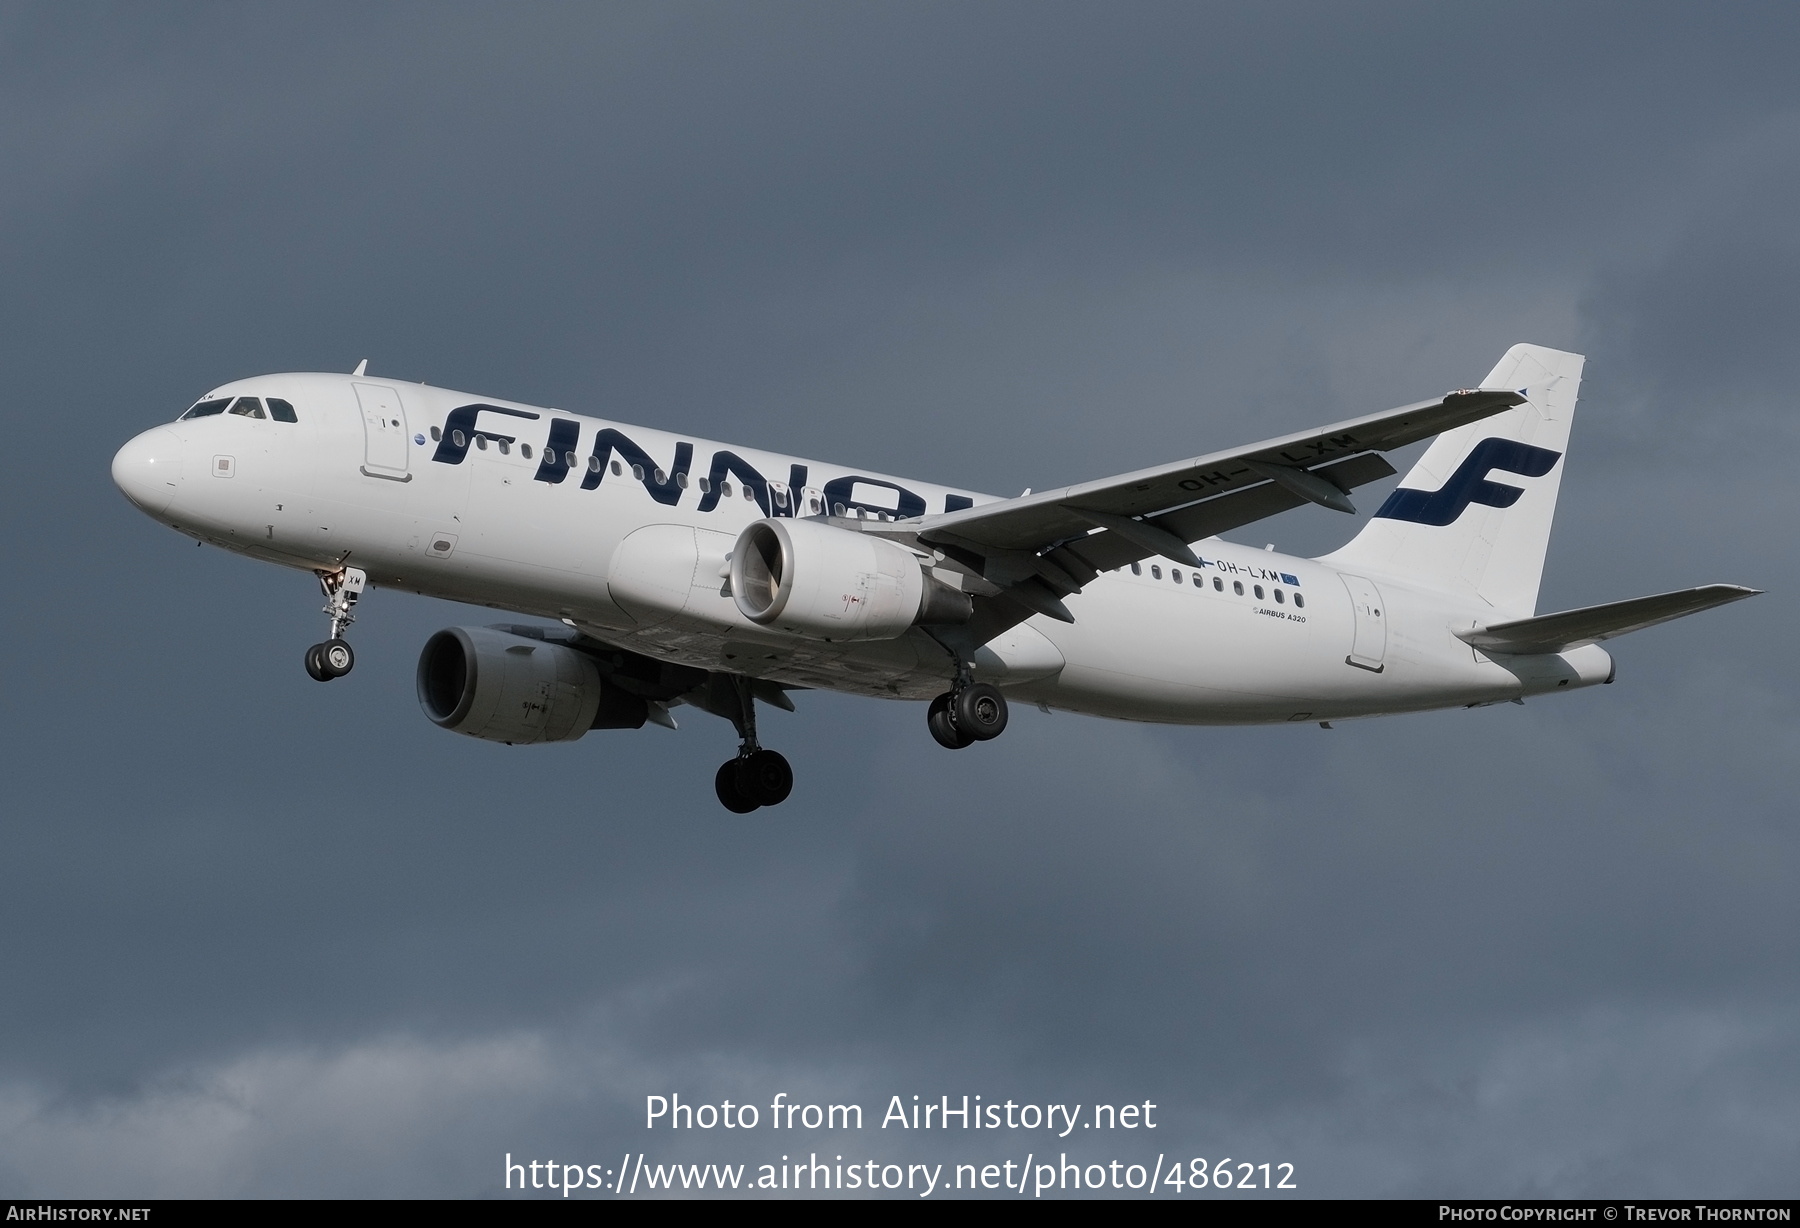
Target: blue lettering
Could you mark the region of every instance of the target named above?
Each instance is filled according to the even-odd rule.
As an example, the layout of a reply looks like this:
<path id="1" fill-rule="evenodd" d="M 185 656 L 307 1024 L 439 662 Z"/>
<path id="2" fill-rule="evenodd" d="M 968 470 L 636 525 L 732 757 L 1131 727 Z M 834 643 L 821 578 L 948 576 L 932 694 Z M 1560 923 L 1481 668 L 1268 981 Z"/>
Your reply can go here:
<path id="1" fill-rule="evenodd" d="M 923 515 L 926 510 L 925 500 L 914 493 L 892 482 L 858 475 L 850 475 L 829 481 L 823 489 L 828 512 L 837 514 L 836 508 L 841 504 L 846 511 L 859 508 L 868 511 L 886 513 L 895 512 L 900 519 L 908 519 Z M 897 509 L 852 498 L 853 488 L 859 484 L 895 491 L 897 498 Z"/>
<path id="2" fill-rule="evenodd" d="M 711 512 L 722 499 L 722 482 L 733 476 L 745 488 L 751 490 L 757 503 L 765 516 L 772 514 L 772 504 L 768 483 L 762 474 L 740 456 L 730 451 L 719 451 L 714 454 L 709 471 L 709 489 L 702 495 L 698 511 Z"/>
<path id="3" fill-rule="evenodd" d="M 691 465 L 693 446 L 688 442 L 679 442 L 676 447 L 673 470 L 664 474 L 662 482 L 655 479 L 659 470 L 647 453 L 627 437 L 613 428 L 604 428 L 597 433 L 592 453 L 597 464 L 590 466 L 581 483 L 581 490 L 592 490 L 599 486 L 607 473 L 608 463 L 616 449 L 621 459 L 636 468 L 634 475 L 657 502 L 670 506 L 676 505 L 679 501 L 683 484 L 678 479 L 685 477 Z"/>
<path id="4" fill-rule="evenodd" d="M 578 445 L 580 425 L 578 421 L 567 419 L 552 419 L 547 439 L 535 480 L 557 485 L 565 480 L 570 470 L 569 460 Z"/>
<path id="5" fill-rule="evenodd" d="M 476 430 L 474 425 L 481 412 L 496 413 L 531 420 L 539 420 L 540 414 L 483 404 L 473 404 L 452 409 L 442 430 L 442 437 L 432 458 L 436 463 L 461 464 L 466 457 L 468 449 L 477 434 L 495 440 L 505 440 L 509 445 L 515 437 Z M 460 445 L 455 441 L 459 433 L 463 436 Z"/>

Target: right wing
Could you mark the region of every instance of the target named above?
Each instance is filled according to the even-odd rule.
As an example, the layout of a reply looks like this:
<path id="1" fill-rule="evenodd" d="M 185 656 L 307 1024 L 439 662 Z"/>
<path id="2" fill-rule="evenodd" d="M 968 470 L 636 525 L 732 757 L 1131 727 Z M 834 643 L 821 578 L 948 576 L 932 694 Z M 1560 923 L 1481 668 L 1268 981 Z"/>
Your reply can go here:
<path id="1" fill-rule="evenodd" d="M 1348 491 L 1396 472 L 1379 454 L 1499 413 L 1527 399 L 1515 390 L 1483 389 L 1452 392 L 1444 397 L 1259 443 L 1079 485 L 903 521 L 833 520 L 844 527 L 890 536 L 934 553 L 940 563 L 968 576 L 977 611 L 969 626 L 933 634 L 965 653 L 1037 613 L 1073 622 L 1063 600 L 1102 573 L 1157 554 L 1198 567 L 1188 544 L 1311 502 L 1352 513 Z"/>
<path id="2" fill-rule="evenodd" d="M 1462 640 L 1486 652 L 1513 654 L 1544 654 L 1561 652 L 1645 628 L 1759 594 L 1761 590 L 1726 584 L 1715 584 L 1501 623 L 1456 633 Z"/>

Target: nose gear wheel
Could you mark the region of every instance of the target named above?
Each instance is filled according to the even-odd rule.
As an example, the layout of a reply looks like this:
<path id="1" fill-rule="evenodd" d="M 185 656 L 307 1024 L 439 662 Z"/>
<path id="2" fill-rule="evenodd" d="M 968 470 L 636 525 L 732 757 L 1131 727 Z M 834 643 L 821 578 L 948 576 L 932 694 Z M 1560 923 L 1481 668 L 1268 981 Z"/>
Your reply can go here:
<path id="1" fill-rule="evenodd" d="M 320 571 L 316 573 L 327 602 L 324 611 L 331 620 L 329 639 L 309 648 L 304 656 L 307 673 L 317 681 L 325 682 L 347 675 L 354 667 L 354 652 L 342 636 L 344 631 L 355 619 L 352 610 L 366 586 L 366 575 L 361 569 L 344 567 L 334 571 Z"/>

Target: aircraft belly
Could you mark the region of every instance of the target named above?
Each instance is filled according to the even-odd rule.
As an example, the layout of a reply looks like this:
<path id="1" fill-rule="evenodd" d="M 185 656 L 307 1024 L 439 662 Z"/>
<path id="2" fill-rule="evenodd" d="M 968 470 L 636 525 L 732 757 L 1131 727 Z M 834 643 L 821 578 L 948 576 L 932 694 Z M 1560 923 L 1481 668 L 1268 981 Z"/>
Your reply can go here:
<path id="1" fill-rule="evenodd" d="M 654 626 L 620 630 L 577 621 L 582 630 L 602 641 L 627 650 L 697 668 L 743 674 L 810 689 L 827 689 L 880 698 L 929 699 L 946 689 L 950 671 L 948 654 L 930 640 L 913 632 L 896 640 L 833 644 L 765 633 L 755 638 L 736 630 L 704 627 L 673 620 Z"/>
<path id="2" fill-rule="evenodd" d="M 1312 703 L 1307 682 L 1318 677 L 1320 652 L 1316 620 L 1311 613 L 1291 618 L 1286 608 L 1247 599 L 1121 577 L 1100 583 L 1069 603 L 1077 621 L 1073 626 L 1033 620 L 1069 659 L 1054 684 L 1035 684 L 1027 693 L 1053 705 L 1130 719 L 1208 722 L 1289 718 L 1299 702 Z"/>
<path id="3" fill-rule="evenodd" d="M 1328 719 L 1479 701 L 1500 693 L 1512 679 L 1502 671 L 1478 671 L 1470 651 L 1448 633 L 1448 615 L 1429 600 L 1390 590 L 1377 607 L 1389 635 L 1379 669 L 1350 662 L 1357 637 L 1351 596 L 1332 572 L 1311 568 L 1303 608 L 1210 589 L 1196 591 L 1119 574 L 1069 601 L 1077 622 L 1072 626 L 1034 619 L 1070 661 L 1055 680 L 1022 688 L 1020 698 L 1107 717 L 1177 723 L 1236 723 Z M 1282 560 L 1281 567 L 1309 567 L 1304 560 Z"/>

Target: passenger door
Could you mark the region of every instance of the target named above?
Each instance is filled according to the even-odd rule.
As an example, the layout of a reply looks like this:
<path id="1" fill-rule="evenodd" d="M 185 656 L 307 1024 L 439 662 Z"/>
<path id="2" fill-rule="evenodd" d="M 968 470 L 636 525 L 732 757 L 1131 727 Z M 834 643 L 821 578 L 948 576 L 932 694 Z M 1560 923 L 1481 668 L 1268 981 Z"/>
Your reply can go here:
<path id="1" fill-rule="evenodd" d="M 365 475 L 409 482 L 409 449 L 405 411 L 396 390 L 385 386 L 357 382 L 353 386 L 361 411 L 365 434 L 365 460 L 361 470 Z"/>

